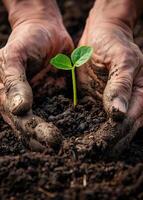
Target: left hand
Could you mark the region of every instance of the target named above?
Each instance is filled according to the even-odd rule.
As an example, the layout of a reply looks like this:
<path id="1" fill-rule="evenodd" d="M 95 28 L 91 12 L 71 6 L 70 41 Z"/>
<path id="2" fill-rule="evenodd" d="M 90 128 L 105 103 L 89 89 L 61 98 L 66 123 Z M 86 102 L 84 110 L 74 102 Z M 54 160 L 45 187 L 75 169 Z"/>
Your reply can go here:
<path id="1" fill-rule="evenodd" d="M 106 15 L 106 17 L 98 12 L 97 11 L 97 15 L 94 15 L 94 11 L 92 11 L 87 21 L 87 23 L 79 45 L 83 45 L 92 46 L 94 50 L 92 61 L 79 69 L 78 72 L 79 86 L 84 90 L 96 101 L 97 94 L 99 96 L 95 90 L 97 84 L 97 87 L 103 87 L 102 81 L 97 79 L 97 75 L 96 72 L 98 67 L 101 70 L 106 68 L 109 72 L 108 80 L 103 94 L 103 99 L 104 107 L 107 112 L 111 118 L 122 121 L 120 136 L 117 135 L 118 139 L 120 139 L 125 136 L 129 133 L 131 134 L 130 139 L 134 136 L 140 126 L 141 127 L 143 124 L 143 57 L 142 53 L 139 48 L 134 42 L 133 37 L 133 31 L 130 26 L 127 25 L 121 17 L 118 21 L 117 18 L 111 18 Z M 103 141 L 108 134 L 103 136 Z M 113 131 L 111 128 L 111 138 Z"/>

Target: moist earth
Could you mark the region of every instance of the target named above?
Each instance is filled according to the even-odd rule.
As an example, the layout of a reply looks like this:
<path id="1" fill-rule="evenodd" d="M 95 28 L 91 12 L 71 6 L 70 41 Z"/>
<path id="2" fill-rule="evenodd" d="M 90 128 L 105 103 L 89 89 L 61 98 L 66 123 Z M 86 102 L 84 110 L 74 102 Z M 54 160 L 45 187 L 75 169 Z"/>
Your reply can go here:
<path id="1" fill-rule="evenodd" d="M 143 141 L 142 130 L 140 130 L 128 149 L 119 156 L 113 159 L 104 153 L 104 155 L 100 154 L 94 142 L 94 137 L 99 132 L 96 132 L 103 123 L 107 121 L 107 117 L 102 105 L 102 101 L 98 98 L 94 103 L 87 101 L 79 103 L 75 110 L 73 107 L 71 99 L 65 91 L 54 96 L 38 97 L 35 102 L 33 108 L 35 114 L 52 123 L 58 127 L 63 136 L 63 144 L 60 150 L 56 152 L 49 148 L 42 153 L 32 152 L 18 139 L 8 125 L 0 118 L 0 199 L 3 200 L 43 200 L 47 199 L 56 200 L 91 200 L 95 199 L 104 200 L 125 200 L 129 199 L 134 200 L 143 200 Z M 85 1 L 71 1 L 69 0 L 64 3 L 60 1 L 62 13 L 64 17 L 64 21 L 76 44 L 81 34 L 88 11 L 91 6 L 93 1 L 89 4 Z M 4 45 L 10 32 L 10 29 L 6 21 L 7 16 L 4 8 L 0 5 L 0 16 L 4 16 L 0 20 L 0 43 L 1 47 Z M 70 11 L 67 12 L 67 7 Z"/>

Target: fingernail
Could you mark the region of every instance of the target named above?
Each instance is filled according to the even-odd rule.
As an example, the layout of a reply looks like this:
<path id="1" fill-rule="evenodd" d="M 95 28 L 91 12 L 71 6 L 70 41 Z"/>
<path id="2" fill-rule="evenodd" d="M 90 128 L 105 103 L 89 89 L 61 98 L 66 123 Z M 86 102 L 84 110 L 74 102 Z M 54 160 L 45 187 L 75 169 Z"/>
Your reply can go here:
<path id="1" fill-rule="evenodd" d="M 10 102 L 9 108 L 12 113 L 14 114 L 18 113 L 17 112 L 20 108 L 23 103 L 24 100 L 23 99 L 21 96 L 22 95 L 17 94 L 19 95 L 14 96 Z"/>
<path id="2" fill-rule="evenodd" d="M 113 99 L 112 104 L 113 107 L 123 113 L 126 113 L 127 109 L 127 105 L 126 105 L 125 101 L 118 97 L 117 97 Z"/>
<path id="3" fill-rule="evenodd" d="M 111 112 L 112 116 L 113 119 L 122 120 L 124 118 L 127 111 L 127 105 L 125 101 L 118 97 L 117 97 L 113 99 L 112 104 L 112 108 Z"/>

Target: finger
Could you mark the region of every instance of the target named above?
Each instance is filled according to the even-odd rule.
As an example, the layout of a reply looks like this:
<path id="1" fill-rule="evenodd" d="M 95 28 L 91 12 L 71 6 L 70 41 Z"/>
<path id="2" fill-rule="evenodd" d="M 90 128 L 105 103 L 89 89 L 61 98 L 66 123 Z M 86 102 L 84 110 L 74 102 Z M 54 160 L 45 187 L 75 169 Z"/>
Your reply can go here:
<path id="1" fill-rule="evenodd" d="M 136 134 L 139 128 L 143 126 L 143 69 L 142 67 L 140 71 L 138 74 L 135 79 L 132 94 L 131 99 L 128 110 L 126 119 L 123 121 L 122 126 L 122 132 L 124 133 L 124 137 L 115 145 L 112 151 L 112 156 L 122 153 L 120 152 L 126 149 L 124 148 L 128 148 L 132 140 Z"/>
<path id="2" fill-rule="evenodd" d="M 23 116 L 18 116 L 14 115 L 10 112 L 3 106 L 5 101 L 6 101 L 6 94 L 4 89 L 4 85 L 0 82 L 0 113 L 3 117 L 4 121 L 8 123 L 14 131 L 15 135 L 20 139 L 21 139 L 24 144 L 30 149 L 34 151 L 43 151 L 47 148 L 50 147 L 57 151 L 58 150 L 60 149 L 62 142 L 62 135 L 61 135 L 59 130 L 52 123 L 48 123 L 44 121 L 44 120 L 37 116 L 33 115 L 32 111 L 27 112 L 27 114 Z"/>
<path id="3" fill-rule="evenodd" d="M 139 69 L 140 60 L 139 59 L 136 55 L 129 51 L 128 52 L 124 54 L 120 60 L 118 58 L 118 65 L 114 64 L 112 65 L 110 70 L 107 84 L 105 90 L 104 89 L 103 100 L 105 109 L 113 119 L 121 119 L 122 120 L 125 116 L 127 112 L 129 103 L 131 97 L 133 81 L 136 74 Z"/>
<path id="4" fill-rule="evenodd" d="M 58 149 L 60 146 L 62 141 L 62 137 L 59 130 L 51 123 L 48 123 L 44 121 L 44 120 L 39 117 L 32 114 L 32 110 L 31 112 L 27 113 L 27 115 L 22 117 L 18 117 L 16 121 L 17 125 L 17 129 L 22 131 L 23 133 L 25 138 L 30 134 L 29 136 L 36 140 L 46 147 L 50 146 L 51 147 L 55 149 Z"/>
<path id="5" fill-rule="evenodd" d="M 33 115 L 32 112 L 26 113 L 28 114 L 22 117 L 13 115 L 13 114 L 6 112 L 2 111 L 1 113 L 5 121 L 11 126 L 14 131 L 15 135 L 23 142 L 26 147 L 33 151 L 43 151 L 47 148 L 52 148 L 56 151 L 58 151 L 60 149 L 62 142 L 62 137 L 59 130 L 51 123 L 48 123 L 43 120 L 37 116 Z"/>
<path id="6" fill-rule="evenodd" d="M 133 119 L 135 122 L 143 113 L 143 66 L 140 71 L 140 72 L 135 79 L 133 88 L 132 95 L 129 107 L 128 112 L 127 114 L 129 118 Z"/>
<path id="7" fill-rule="evenodd" d="M 29 85 L 26 79 L 25 71 L 24 66 L 24 61 L 26 60 L 26 56 L 24 55 L 24 51 L 20 50 L 19 46 L 13 45 L 9 45 L 0 50 L 0 75 L 5 88 L 6 96 L 7 96 L 5 104 L 6 104 L 8 110 L 12 112 L 14 114 L 19 114 L 17 115 L 27 112 L 32 106 L 32 102 L 33 100 L 31 87 Z"/>

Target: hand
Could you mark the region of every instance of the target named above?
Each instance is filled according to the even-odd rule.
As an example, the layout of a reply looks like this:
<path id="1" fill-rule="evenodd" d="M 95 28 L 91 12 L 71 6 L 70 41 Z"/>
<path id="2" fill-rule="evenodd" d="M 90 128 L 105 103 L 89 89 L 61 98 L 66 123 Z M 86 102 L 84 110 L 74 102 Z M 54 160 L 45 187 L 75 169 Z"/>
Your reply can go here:
<path id="1" fill-rule="evenodd" d="M 0 50 L 0 103 L 1 109 L 0 111 L 6 121 L 14 128 L 17 124 L 14 124 L 16 115 L 21 115 L 25 114 L 24 119 L 27 115 L 29 121 L 29 113 L 31 109 L 33 100 L 32 90 L 27 80 L 26 76 L 31 79 L 34 84 L 34 80 L 37 74 L 44 70 L 44 73 L 48 71 L 49 67 L 48 65 L 50 58 L 59 52 L 66 51 L 66 52 L 71 51 L 73 45 L 71 39 L 65 29 L 63 25 L 61 17 L 54 1 L 52 3 L 50 2 L 46 12 L 49 12 L 49 16 L 42 14 L 42 19 L 38 12 L 34 14 L 29 13 L 30 19 L 28 16 L 28 8 L 26 13 L 24 15 L 23 5 L 21 5 L 21 16 L 19 12 L 17 19 L 17 12 L 13 13 L 10 20 L 12 28 L 12 32 L 5 47 Z M 20 120 L 20 127 L 22 123 L 22 117 L 18 117 L 16 121 Z M 31 119 L 34 116 L 30 113 Z M 31 10 L 35 8 L 33 7 Z M 40 120 L 36 120 L 36 122 Z"/>
<path id="2" fill-rule="evenodd" d="M 103 95 L 103 101 L 105 109 L 112 119 L 121 120 L 125 119 L 122 125 L 124 134 L 120 133 L 122 137 L 128 134 L 133 129 L 132 136 L 133 136 L 139 127 L 143 125 L 142 123 L 143 115 L 143 57 L 142 53 L 139 48 L 134 42 L 133 38 L 132 23 L 125 23 L 124 19 L 122 20 L 122 16 L 118 17 L 108 17 L 109 13 L 105 16 L 97 10 L 97 13 L 95 12 L 97 8 L 95 6 L 91 12 L 88 20 L 82 37 L 79 45 L 88 45 L 94 47 L 94 52 L 91 65 L 89 64 L 80 68 L 78 72 L 79 81 L 79 85 L 87 91 L 96 101 L 95 97 L 97 97 L 95 89 L 95 85 L 103 85 L 99 82 L 97 82 L 97 76 L 96 74 L 97 68 L 103 69 L 106 67 L 109 72 L 108 79 Z M 114 11 L 115 16 L 117 11 Z M 111 129 L 111 134 L 113 132 Z"/>

